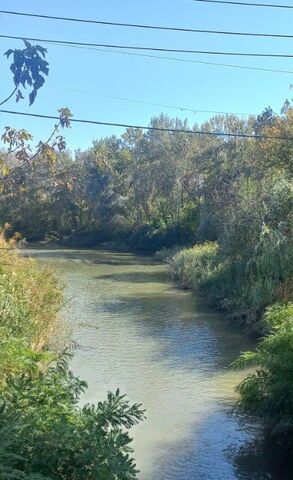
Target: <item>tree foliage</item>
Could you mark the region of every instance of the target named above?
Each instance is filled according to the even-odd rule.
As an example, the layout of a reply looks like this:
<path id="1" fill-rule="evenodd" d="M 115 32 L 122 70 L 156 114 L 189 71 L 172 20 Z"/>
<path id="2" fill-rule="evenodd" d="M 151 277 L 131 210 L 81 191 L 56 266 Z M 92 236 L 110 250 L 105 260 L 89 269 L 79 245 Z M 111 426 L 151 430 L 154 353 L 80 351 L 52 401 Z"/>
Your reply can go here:
<path id="1" fill-rule="evenodd" d="M 293 303 L 286 304 L 275 304 L 267 310 L 264 319 L 269 329 L 269 333 L 261 341 L 256 351 L 244 353 L 234 364 L 239 368 L 250 366 L 256 367 L 256 371 L 250 374 L 237 386 L 236 390 L 240 395 L 240 405 L 245 411 L 263 418 L 266 422 L 271 435 L 281 439 L 282 445 L 290 449 L 293 454 Z"/>
<path id="2" fill-rule="evenodd" d="M 13 60 L 10 66 L 10 69 L 13 74 L 13 80 L 15 87 L 12 94 L 7 98 L 9 98 L 16 92 L 16 102 L 24 98 L 22 89 L 27 87 L 31 88 L 29 95 L 29 105 L 33 104 L 36 98 L 38 91 L 45 83 L 45 76 L 48 76 L 49 72 L 49 64 L 45 59 L 47 50 L 43 47 L 39 45 L 32 45 L 31 43 L 24 39 L 25 47 L 24 49 L 10 49 L 5 52 L 5 55 L 9 60 L 12 55 Z"/>

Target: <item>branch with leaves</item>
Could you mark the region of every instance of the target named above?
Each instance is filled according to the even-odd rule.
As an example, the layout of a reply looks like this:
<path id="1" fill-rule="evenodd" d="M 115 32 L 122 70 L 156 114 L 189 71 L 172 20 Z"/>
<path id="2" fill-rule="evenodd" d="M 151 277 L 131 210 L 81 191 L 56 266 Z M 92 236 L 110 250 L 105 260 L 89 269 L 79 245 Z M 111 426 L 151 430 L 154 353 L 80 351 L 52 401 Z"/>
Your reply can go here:
<path id="1" fill-rule="evenodd" d="M 52 166 L 54 165 L 58 154 L 66 150 L 66 142 L 64 136 L 58 134 L 60 129 L 66 128 L 70 128 L 70 121 L 72 114 L 68 108 L 62 108 L 58 110 L 59 116 L 59 122 L 55 124 L 52 132 L 45 142 L 40 141 L 36 147 L 36 151 L 32 154 L 32 148 L 29 143 L 33 138 L 31 134 L 24 129 L 19 130 L 7 126 L 1 138 L 2 141 L 7 148 L 5 152 L 0 154 L 0 181 L 6 183 L 14 183 L 16 179 L 18 184 L 20 179 L 19 174 L 24 175 L 24 167 L 28 172 L 33 165 L 35 160 L 40 158 L 46 156 Z"/>
<path id="2" fill-rule="evenodd" d="M 49 64 L 45 59 L 47 51 L 45 48 L 39 45 L 32 45 L 31 43 L 24 39 L 25 47 L 24 49 L 10 49 L 6 51 L 4 55 L 9 59 L 12 55 L 13 61 L 10 66 L 10 69 L 13 74 L 14 88 L 7 98 L 4 99 L 0 104 L 0 106 L 7 102 L 11 98 L 16 94 L 16 102 L 24 98 L 23 91 L 27 87 L 31 88 L 29 95 L 29 105 L 33 104 L 36 98 L 38 91 L 45 83 L 45 78 L 49 73 Z"/>

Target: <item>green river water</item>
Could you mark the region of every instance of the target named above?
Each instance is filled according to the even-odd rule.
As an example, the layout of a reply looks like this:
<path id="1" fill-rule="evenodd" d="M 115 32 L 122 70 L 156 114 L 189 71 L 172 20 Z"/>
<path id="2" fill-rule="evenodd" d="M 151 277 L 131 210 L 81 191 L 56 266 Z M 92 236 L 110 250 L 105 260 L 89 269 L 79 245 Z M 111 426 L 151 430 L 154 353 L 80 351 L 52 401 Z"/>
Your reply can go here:
<path id="1" fill-rule="evenodd" d="M 254 347 L 253 341 L 221 315 L 208 309 L 191 293 L 177 289 L 168 278 L 167 267 L 148 257 L 107 251 L 48 249 L 43 248 L 29 252 L 56 268 L 65 284 L 65 303 L 63 314 L 72 325 L 73 335 L 77 345 L 71 367 L 75 373 L 87 380 L 89 387 L 83 401 L 94 402 L 104 398 L 108 390 L 114 390 L 118 387 L 127 394 L 131 401 L 142 403 L 146 409 L 147 420 L 133 429 L 135 456 L 140 473 L 139 480 L 258 480 L 275 478 L 266 471 L 260 459 L 237 454 L 239 448 L 252 438 L 255 427 L 231 414 L 232 406 L 235 399 L 233 388 L 244 375 L 229 366 L 241 351 Z"/>

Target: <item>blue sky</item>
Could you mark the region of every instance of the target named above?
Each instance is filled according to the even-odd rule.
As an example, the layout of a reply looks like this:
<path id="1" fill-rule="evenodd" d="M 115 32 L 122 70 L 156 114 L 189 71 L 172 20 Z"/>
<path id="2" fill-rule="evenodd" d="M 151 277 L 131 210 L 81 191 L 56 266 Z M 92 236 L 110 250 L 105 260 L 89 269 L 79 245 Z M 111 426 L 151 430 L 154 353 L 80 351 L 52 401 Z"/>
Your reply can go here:
<path id="1" fill-rule="evenodd" d="M 293 80 L 293 75 L 254 71 L 178 62 L 57 46 L 45 45 L 48 50 L 47 60 L 50 64 L 50 75 L 32 107 L 28 107 L 27 99 L 16 105 L 13 99 L 1 108 L 36 113 L 55 114 L 59 107 L 68 106 L 77 118 L 93 119 L 103 121 L 147 125 L 151 117 L 163 112 L 181 118 L 187 118 L 191 124 L 205 120 L 211 115 L 189 112 L 127 102 L 107 97 L 115 96 L 155 103 L 166 104 L 202 110 L 215 110 L 233 112 L 259 113 L 269 104 L 278 112 L 286 97 L 291 98 L 289 87 Z M 227 30 L 292 34 L 293 11 L 196 3 L 190 0 L 115 0 L 99 1 L 91 0 L 75 1 L 69 0 L 40 2 L 36 0 L 1 0 L 1 9 L 111 21 L 197 28 Z M 91 25 L 0 15 L 1 34 L 102 43 L 117 43 L 133 45 L 206 50 L 255 51 L 270 53 L 292 53 L 293 39 L 264 39 L 155 31 Z M 177 54 L 173 56 L 196 60 L 280 69 L 293 70 L 293 59 L 277 59 L 216 57 L 199 55 Z M 71 131 L 66 133 L 68 146 L 72 149 L 89 147 L 93 139 L 113 134 L 120 134 L 123 130 L 112 127 L 73 125 Z M 0 131 L 6 125 L 29 130 L 37 141 L 44 138 L 52 126 L 52 121 L 16 117 L 0 114 Z M 4 56 L 0 54 L 1 99 L 11 91 L 9 64 Z M 10 48 L 21 48 L 21 41 L 0 40 L 0 53 Z"/>

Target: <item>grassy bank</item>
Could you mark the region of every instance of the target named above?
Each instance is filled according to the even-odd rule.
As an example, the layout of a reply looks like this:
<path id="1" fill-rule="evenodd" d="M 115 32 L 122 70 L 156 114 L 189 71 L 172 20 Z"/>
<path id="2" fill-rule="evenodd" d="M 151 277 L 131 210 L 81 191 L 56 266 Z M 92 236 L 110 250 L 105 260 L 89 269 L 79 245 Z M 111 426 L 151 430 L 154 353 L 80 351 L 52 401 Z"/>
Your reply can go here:
<path id="1" fill-rule="evenodd" d="M 4 385 L 7 375 L 23 372 L 28 366 L 30 362 L 46 361 L 48 356 L 47 347 L 58 334 L 59 327 L 58 314 L 62 300 L 62 289 L 53 271 L 47 267 L 41 266 L 33 259 L 20 257 L 15 248 L 13 242 L 7 243 L 0 237 L 0 310 L 1 314 L 0 327 L 0 362 L 1 366 L 0 379 L 0 384 Z"/>
<path id="2" fill-rule="evenodd" d="M 183 288 L 189 288 L 207 296 L 209 303 L 213 306 L 227 311 L 229 315 L 249 331 L 262 332 L 265 325 L 261 320 L 266 308 L 274 303 L 291 301 L 293 285 L 292 280 L 293 248 L 287 237 L 280 234 L 277 239 L 275 233 L 267 229 L 263 233 L 250 258 L 246 259 L 239 255 L 235 258 L 225 255 L 221 246 L 214 242 L 209 242 L 185 249 L 180 250 L 174 254 L 165 249 L 157 254 L 158 258 L 166 259 L 169 264 L 172 278 Z"/>
<path id="3" fill-rule="evenodd" d="M 78 404 L 80 397 L 86 388 L 86 383 L 73 375 L 68 368 L 69 356 L 57 348 L 53 338 L 60 337 L 62 330 L 58 314 L 62 301 L 62 288 L 54 272 L 49 268 L 41 265 L 35 260 L 21 257 L 14 248 L 13 242 L 7 243 L 1 237 L 0 242 L 0 421 L 0 480 L 39 480 L 43 479 L 60 480 L 114 480 L 135 479 L 137 472 L 134 461 L 130 454 L 131 450 L 128 430 L 145 416 L 140 404 L 130 405 L 126 398 L 118 390 L 114 393 L 109 393 L 106 400 L 95 405 L 86 405 L 81 409 Z"/>

